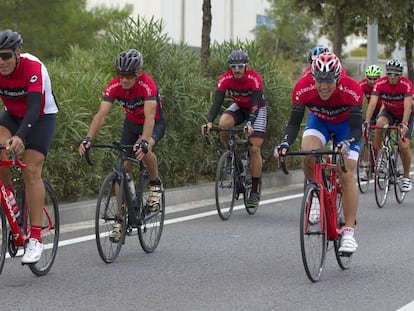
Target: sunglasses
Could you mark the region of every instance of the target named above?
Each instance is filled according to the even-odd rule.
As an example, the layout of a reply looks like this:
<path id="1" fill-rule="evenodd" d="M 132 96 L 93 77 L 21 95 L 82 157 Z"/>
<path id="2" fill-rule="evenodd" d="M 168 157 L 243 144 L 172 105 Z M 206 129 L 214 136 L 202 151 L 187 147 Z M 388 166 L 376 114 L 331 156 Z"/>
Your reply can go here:
<path id="1" fill-rule="evenodd" d="M 230 64 L 230 68 L 233 69 L 237 69 L 235 68 L 240 69 L 241 69 L 245 68 L 246 64 L 242 63 L 240 64 Z"/>
<path id="2" fill-rule="evenodd" d="M 314 76 L 314 81 L 315 81 L 319 83 L 335 83 L 339 80 L 337 79 L 325 79 L 315 78 Z"/>
<path id="3" fill-rule="evenodd" d="M 132 80 L 132 79 L 136 78 L 136 74 L 132 73 L 128 74 L 123 74 L 119 73 L 117 74 L 120 80 L 123 80 L 121 79 L 126 78 L 128 80 Z"/>
<path id="4" fill-rule="evenodd" d="M 4 61 L 8 60 L 12 58 L 14 54 L 13 52 L 8 52 L 4 53 L 0 53 L 0 58 Z"/>
<path id="5" fill-rule="evenodd" d="M 387 72 L 386 75 L 389 76 L 393 77 L 397 77 L 401 75 L 401 73 L 397 72 Z"/>
<path id="6" fill-rule="evenodd" d="M 379 79 L 376 77 L 367 77 L 367 79 L 371 81 L 375 81 Z"/>

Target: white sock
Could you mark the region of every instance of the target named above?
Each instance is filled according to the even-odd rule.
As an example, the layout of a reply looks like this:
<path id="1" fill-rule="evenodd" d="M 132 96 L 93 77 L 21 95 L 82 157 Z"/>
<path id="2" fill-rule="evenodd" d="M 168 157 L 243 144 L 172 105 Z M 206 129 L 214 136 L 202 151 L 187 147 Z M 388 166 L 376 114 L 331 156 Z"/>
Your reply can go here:
<path id="1" fill-rule="evenodd" d="M 345 227 L 343 233 L 344 236 L 347 235 L 353 236 L 354 234 L 354 228 L 352 227 Z"/>

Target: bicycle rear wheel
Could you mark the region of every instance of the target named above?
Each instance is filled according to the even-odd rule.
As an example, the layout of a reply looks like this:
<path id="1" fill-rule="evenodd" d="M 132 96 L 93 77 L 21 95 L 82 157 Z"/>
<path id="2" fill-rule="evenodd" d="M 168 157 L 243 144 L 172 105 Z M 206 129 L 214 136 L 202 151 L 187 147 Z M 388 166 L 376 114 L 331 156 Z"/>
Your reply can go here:
<path id="1" fill-rule="evenodd" d="M 235 173 L 235 161 L 234 154 L 230 151 L 225 151 L 220 158 L 217 166 L 215 182 L 215 192 L 216 206 L 218 213 L 219 217 L 223 220 L 228 220 L 232 213 L 234 206 L 235 199 L 237 188 L 236 190 Z"/>
<path id="2" fill-rule="evenodd" d="M 119 254 L 125 238 L 126 230 L 126 216 L 123 192 L 123 187 L 120 186 L 120 180 L 118 175 L 115 171 L 107 175 L 101 185 L 97 201 L 95 220 L 95 232 L 97 248 L 101 259 L 106 263 L 112 263 Z M 120 224 L 121 227 L 119 239 L 110 236 L 110 234 L 114 228 L 115 224 Z"/>
<path id="3" fill-rule="evenodd" d="M 306 187 L 302 203 L 300 219 L 300 240 L 302 259 L 307 277 L 313 282 L 317 282 L 320 278 L 324 268 L 325 264 L 327 248 L 326 216 L 325 211 L 320 211 L 320 192 L 317 185 L 314 183 L 309 183 Z M 319 221 L 315 221 L 311 222 L 309 219 L 311 207 L 319 209 L 320 213 Z"/>
<path id="4" fill-rule="evenodd" d="M 50 183 L 43 179 L 45 190 L 45 200 L 43 210 L 42 221 L 41 228 L 42 226 L 41 235 L 44 249 L 41 258 L 37 263 L 28 265 L 33 274 L 40 276 L 46 275 L 50 270 L 54 262 L 57 253 L 60 229 L 60 223 L 58 201 L 54 190 Z M 27 217 L 23 217 L 23 229 L 27 235 L 30 230 L 30 224 L 29 213 L 25 196 L 25 192 L 23 188 L 19 188 L 16 192 L 16 200 L 19 206 L 25 206 L 22 209 Z"/>
<path id="5" fill-rule="evenodd" d="M 3 206 L 1 204 L 0 207 L 0 227 L 1 225 L 0 232 L 0 273 L 1 273 L 4 266 L 6 253 L 7 249 L 8 240 L 7 237 L 7 231 L 6 218 Z"/>
<path id="6" fill-rule="evenodd" d="M 347 256 L 345 256 L 339 253 L 340 242 L 343 235 L 339 234 L 338 239 L 333 241 L 334 243 L 334 247 L 336 259 L 338 264 L 341 269 L 345 270 L 350 268 L 351 264 L 352 254 Z M 338 188 L 337 195 L 337 204 L 336 206 L 337 210 L 337 214 L 338 222 L 337 220 L 338 228 L 338 232 L 340 232 L 340 230 L 345 224 L 345 219 L 343 211 L 342 200 L 342 190 Z"/>
<path id="7" fill-rule="evenodd" d="M 401 186 L 400 182 L 402 177 L 404 176 L 404 172 L 402 164 L 401 155 L 398 149 L 396 149 L 394 153 L 394 181 L 395 179 L 394 189 L 396 200 L 397 202 L 401 204 L 404 200 L 406 195 L 406 192 L 401 191 Z"/>
<path id="8" fill-rule="evenodd" d="M 375 166 L 375 195 L 377 206 L 381 208 L 385 205 L 387 198 L 389 190 L 390 175 L 389 158 L 388 152 L 385 148 L 381 148 L 378 153 Z"/>
<path id="9" fill-rule="evenodd" d="M 370 148 L 369 143 L 365 141 L 362 145 L 361 148 L 360 154 L 358 159 L 357 172 L 357 180 L 359 189 L 361 193 L 363 193 L 367 192 L 372 174 L 371 163 L 372 163 L 370 157 L 371 157 L 370 152 Z M 364 160 L 365 159 L 369 159 L 368 161 Z"/>
<path id="10" fill-rule="evenodd" d="M 165 193 L 162 189 L 162 195 L 159 209 L 154 212 L 148 213 L 147 210 L 147 200 L 149 196 L 149 176 L 146 170 L 140 173 L 139 182 L 137 188 L 137 196 L 142 200 L 140 204 L 143 208 L 141 210 L 142 224 L 138 226 L 138 236 L 140 244 L 142 248 L 146 253 L 150 253 L 154 252 L 158 245 L 163 231 L 165 215 Z"/>

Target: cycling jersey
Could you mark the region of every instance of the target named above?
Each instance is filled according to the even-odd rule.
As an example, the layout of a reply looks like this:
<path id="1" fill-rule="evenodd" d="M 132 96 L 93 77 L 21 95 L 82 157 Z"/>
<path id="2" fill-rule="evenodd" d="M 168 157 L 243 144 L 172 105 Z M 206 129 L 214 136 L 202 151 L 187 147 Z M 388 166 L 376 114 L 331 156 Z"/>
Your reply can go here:
<path id="1" fill-rule="evenodd" d="M 404 111 L 404 97 L 412 97 L 413 93 L 411 81 L 405 76 L 401 76 L 396 85 L 392 85 L 388 82 L 388 78 L 385 76 L 377 80 L 372 91 L 372 95 L 375 95 L 379 97 L 378 102 L 382 105 L 384 105 L 384 109 L 392 115 L 397 116 L 403 115 Z"/>
<path id="2" fill-rule="evenodd" d="M 27 53 L 20 54 L 20 56 L 18 65 L 14 72 L 7 76 L 0 75 L 0 97 L 9 113 L 15 117 L 22 118 L 26 116 L 27 108 L 27 97 L 28 93 L 37 93 L 41 94 L 41 104 L 39 112 L 39 115 L 57 113 L 58 109 L 57 103 L 54 97 L 52 90 L 50 78 L 47 69 L 39 59 L 32 55 Z"/>
<path id="3" fill-rule="evenodd" d="M 147 73 L 141 73 L 137 78 L 135 83 L 131 88 L 127 90 L 122 87 L 120 82 L 120 78 L 116 77 L 110 81 L 105 90 L 103 96 L 103 100 L 113 104 L 116 99 L 125 110 L 127 119 L 136 124 L 144 124 L 145 119 L 144 110 L 144 102 L 150 100 L 155 100 L 157 103 L 157 107 L 155 116 L 155 120 L 159 120 L 161 116 L 161 99 L 156 85 L 152 78 Z"/>

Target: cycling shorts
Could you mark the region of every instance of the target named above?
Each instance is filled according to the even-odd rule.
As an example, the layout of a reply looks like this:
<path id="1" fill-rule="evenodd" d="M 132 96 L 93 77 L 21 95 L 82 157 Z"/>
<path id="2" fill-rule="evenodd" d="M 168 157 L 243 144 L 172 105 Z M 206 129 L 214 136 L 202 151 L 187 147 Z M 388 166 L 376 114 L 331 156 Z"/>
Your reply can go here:
<path id="1" fill-rule="evenodd" d="M 143 124 L 136 124 L 125 118 L 121 138 L 121 144 L 131 145 L 135 144 L 139 137 L 142 133 L 143 129 Z M 164 118 L 160 118 L 159 120 L 155 121 L 152 136 L 151 136 L 156 143 L 158 143 L 165 133 L 166 123 Z"/>
<path id="2" fill-rule="evenodd" d="M 255 121 L 253 125 L 254 133 L 253 131 L 252 137 L 264 137 L 265 135 L 267 123 L 267 111 L 266 106 L 262 106 L 259 110 Z M 241 109 L 236 103 L 232 103 L 225 111 L 225 113 L 232 115 L 234 122 L 236 126 L 241 124 L 247 121 L 249 117 L 250 113 L 250 109 Z"/>
<path id="3" fill-rule="evenodd" d="M 401 123 L 402 121 L 403 116 L 397 116 L 390 114 L 387 110 L 383 109 L 379 115 L 376 118 L 383 117 L 387 118 L 388 122 L 388 123 L 392 125 Z M 413 117 L 413 113 L 411 113 L 408 123 L 408 130 L 404 137 L 410 140 L 413 134 L 413 127 L 414 122 Z"/>
<path id="4" fill-rule="evenodd" d="M 335 124 L 327 122 L 319 118 L 312 113 L 309 113 L 308 121 L 303 134 L 303 137 L 308 136 L 314 136 L 318 137 L 324 147 L 331 139 L 331 134 L 334 134 L 334 144 L 336 144 L 343 140 L 347 139 L 349 135 L 350 131 L 349 125 L 349 121 L 344 121 L 340 123 Z M 357 161 L 359 156 L 360 148 L 360 141 L 351 146 L 348 158 Z"/>

